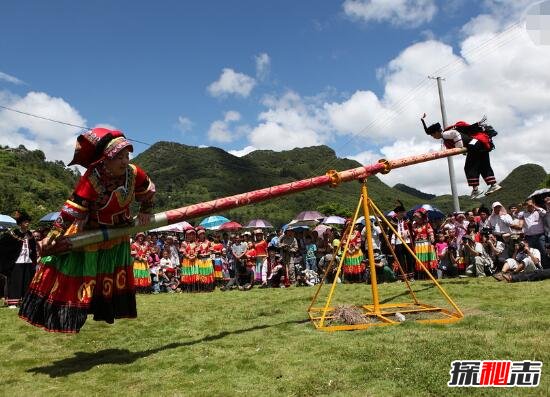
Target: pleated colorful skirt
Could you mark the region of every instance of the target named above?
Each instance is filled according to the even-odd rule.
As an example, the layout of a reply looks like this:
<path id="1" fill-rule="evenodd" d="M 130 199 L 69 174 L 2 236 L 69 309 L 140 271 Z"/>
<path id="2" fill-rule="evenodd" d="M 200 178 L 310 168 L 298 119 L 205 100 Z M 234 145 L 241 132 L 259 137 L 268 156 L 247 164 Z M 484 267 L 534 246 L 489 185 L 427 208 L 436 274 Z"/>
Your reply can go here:
<path id="1" fill-rule="evenodd" d="M 182 262 L 182 275 L 181 277 L 182 289 L 187 292 L 205 292 L 213 291 L 215 286 L 214 281 L 214 270 L 211 258 L 199 258 L 191 259 L 185 258 Z"/>
<path id="2" fill-rule="evenodd" d="M 151 286 L 151 278 L 147 262 L 145 261 L 136 259 L 133 263 L 134 286 L 138 287 L 143 288 Z"/>
<path id="3" fill-rule="evenodd" d="M 214 278 L 215 282 L 219 282 L 223 281 L 223 274 L 222 270 L 223 267 L 221 259 L 219 259 L 219 260 L 215 258 L 213 261 L 214 273 Z"/>
<path id="4" fill-rule="evenodd" d="M 19 315 L 23 320 L 51 332 L 77 333 L 85 323 L 88 314 L 92 314 L 94 320 L 110 323 L 119 318 L 137 318 L 132 261 L 128 236 L 92 245 L 80 250 L 61 255 L 44 257 L 30 284 L 27 292 L 22 301 Z"/>
<path id="5" fill-rule="evenodd" d="M 415 253 L 418 258 L 424 265 L 428 270 L 436 269 L 438 265 L 436 252 L 433 245 L 429 241 L 425 240 L 417 240 L 415 243 Z M 417 261 L 415 268 L 416 271 L 423 271 Z"/>
<path id="6" fill-rule="evenodd" d="M 352 254 L 348 252 L 344 259 L 343 266 L 344 280 L 350 282 L 359 282 L 363 281 L 363 277 L 365 270 L 365 265 L 363 261 L 363 255 L 361 250 L 358 250 Z"/>

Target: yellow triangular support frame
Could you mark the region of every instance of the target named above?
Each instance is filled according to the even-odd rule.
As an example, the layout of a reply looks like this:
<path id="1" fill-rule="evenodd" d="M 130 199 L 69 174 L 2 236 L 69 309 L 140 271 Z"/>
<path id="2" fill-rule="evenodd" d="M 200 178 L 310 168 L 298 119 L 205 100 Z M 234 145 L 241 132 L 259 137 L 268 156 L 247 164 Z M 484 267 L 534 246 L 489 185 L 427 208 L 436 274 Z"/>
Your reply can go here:
<path id="1" fill-rule="evenodd" d="M 321 307 L 315 307 L 317 300 L 325 279 L 334 264 L 335 255 L 326 270 L 323 278 L 318 286 L 308 310 L 308 314 L 312 322 L 317 329 L 330 332 L 344 330 L 366 329 L 375 326 L 384 326 L 401 324 L 394 317 L 397 312 L 407 316 L 411 314 L 431 314 L 438 313 L 440 318 L 417 319 L 412 321 L 423 323 L 451 323 L 462 319 L 464 315 L 461 310 L 410 248 L 383 214 L 368 196 L 366 180 L 362 182 L 361 194 L 357 208 L 354 215 L 353 221 L 344 232 L 345 244 L 331 288 L 325 304 Z M 370 212 L 371 208 L 374 214 L 387 225 L 396 237 L 400 239 L 404 246 L 413 256 L 418 264 L 454 310 L 452 311 L 436 306 L 419 302 L 400 264 L 398 266 L 407 287 L 412 298 L 413 302 L 380 304 L 379 299 L 378 288 L 372 243 L 372 232 L 370 220 Z M 372 303 L 355 307 L 363 311 L 363 315 L 368 321 L 367 323 L 355 324 L 331 324 L 332 313 L 335 309 L 331 303 L 348 249 L 350 240 L 349 236 L 353 231 L 353 226 L 356 222 L 361 208 L 363 212 L 367 234 L 368 248 L 368 260 L 370 268 Z M 387 235 L 382 233 L 388 244 Z"/>

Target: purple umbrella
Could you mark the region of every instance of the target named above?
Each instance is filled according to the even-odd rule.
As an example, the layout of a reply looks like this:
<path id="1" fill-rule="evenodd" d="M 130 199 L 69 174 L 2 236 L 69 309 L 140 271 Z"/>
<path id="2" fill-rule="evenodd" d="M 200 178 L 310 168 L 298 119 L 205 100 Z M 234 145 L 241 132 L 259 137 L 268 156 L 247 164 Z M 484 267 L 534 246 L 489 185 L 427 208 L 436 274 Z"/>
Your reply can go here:
<path id="1" fill-rule="evenodd" d="M 303 211 L 298 214 L 294 219 L 298 221 L 316 221 L 324 218 L 326 217 L 317 211 Z"/>
<path id="2" fill-rule="evenodd" d="M 254 219 L 249 222 L 248 223 L 244 228 L 256 229 L 257 228 L 262 229 L 273 228 L 273 227 L 270 223 L 265 220 L 261 219 Z"/>

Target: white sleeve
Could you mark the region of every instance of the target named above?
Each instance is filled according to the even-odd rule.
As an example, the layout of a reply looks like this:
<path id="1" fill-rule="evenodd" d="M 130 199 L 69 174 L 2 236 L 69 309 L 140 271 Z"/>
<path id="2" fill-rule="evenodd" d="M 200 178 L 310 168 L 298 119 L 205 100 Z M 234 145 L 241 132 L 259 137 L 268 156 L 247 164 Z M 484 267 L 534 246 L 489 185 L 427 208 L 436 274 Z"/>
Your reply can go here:
<path id="1" fill-rule="evenodd" d="M 450 130 L 442 132 L 442 137 L 443 139 L 452 140 L 454 144 L 455 148 L 462 148 L 463 146 L 462 138 L 459 132 L 453 129 Z"/>
<path id="2" fill-rule="evenodd" d="M 262 267 L 262 282 L 266 282 L 267 280 L 267 258 L 263 260 Z"/>

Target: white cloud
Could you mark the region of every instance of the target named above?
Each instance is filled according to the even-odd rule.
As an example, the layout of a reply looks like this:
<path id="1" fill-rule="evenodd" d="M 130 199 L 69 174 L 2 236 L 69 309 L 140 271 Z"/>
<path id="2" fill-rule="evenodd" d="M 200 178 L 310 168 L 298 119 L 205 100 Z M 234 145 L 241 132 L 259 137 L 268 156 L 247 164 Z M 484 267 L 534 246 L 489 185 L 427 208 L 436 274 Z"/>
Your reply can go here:
<path id="1" fill-rule="evenodd" d="M 377 22 L 388 22 L 395 26 L 416 27 L 431 21 L 437 12 L 437 7 L 434 0 L 345 0 L 343 4 L 344 13 L 350 17 L 367 23 L 372 21 Z"/>
<path id="2" fill-rule="evenodd" d="M 253 147 L 260 149 L 282 150 L 322 144 L 326 142 L 329 129 L 325 121 L 326 115 L 322 108 L 317 107 L 314 100 L 310 101 L 300 97 L 297 93 L 290 91 L 279 97 L 270 96 L 263 99 L 263 103 L 268 109 L 259 115 L 260 124 L 249 133 L 249 140 Z"/>
<path id="3" fill-rule="evenodd" d="M 237 157 L 242 157 L 252 152 L 257 150 L 258 149 L 252 146 L 247 146 L 242 149 L 238 150 L 229 150 L 228 152 L 233 155 Z"/>
<path id="4" fill-rule="evenodd" d="M 245 125 L 238 126 L 232 130 L 230 124 L 240 121 L 241 117 L 240 113 L 235 111 L 230 110 L 225 113 L 223 120 L 217 120 L 212 123 L 210 127 L 208 132 L 208 136 L 209 140 L 222 143 L 227 143 L 232 141 L 238 137 L 247 133 L 249 127 Z"/>
<path id="5" fill-rule="evenodd" d="M 80 130 L 74 127 L 63 125 L 40 119 L 0 109 L 0 144 L 12 146 L 24 145 L 29 149 L 39 149 L 44 152 L 48 160 L 61 160 L 67 163 L 72 159 L 76 137 Z M 42 92 L 30 92 L 22 98 L 7 91 L 1 91 L 0 96 L 0 104 L 14 109 L 48 118 L 82 126 L 86 126 L 86 120 L 69 104 L 63 98 L 52 97 Z"/>
<path id="6" fill-rule="evenodd" d="M 191 131 L 193 127 L 193 122 L 187 117 L 183 116 L 179 116 L 176 124 L 176 128 L 183 133 L 185 133 Z"/>
<path id="7" fill-rule="evenodd" d="M 218 80 L 210 84 L 207 89 L 210 94 L 214 97 L 224 97 L 230 95 L 235 95 L 243 97 L 248 97 L 256 84 L 255 79 L 245 74 L 239 73 L 229 68 L 224 68 Z"/>
<path id="8" fill-rule="evenodd" d="M 271 60 L 268 54 L 266 53 L 261 53 L 255 57 L 256 65 L 256 78 L 261 81 L 265 80 L 268 76 L 270 71 L 270 66 Z"/>
<path id="9" fill-rule="evenodd" d="M 19 79 L 15 77 L 0 71 L 0 81 L 6 81 L 6 82 L 18 85 L 25 84 L 24 82 Z"/>

